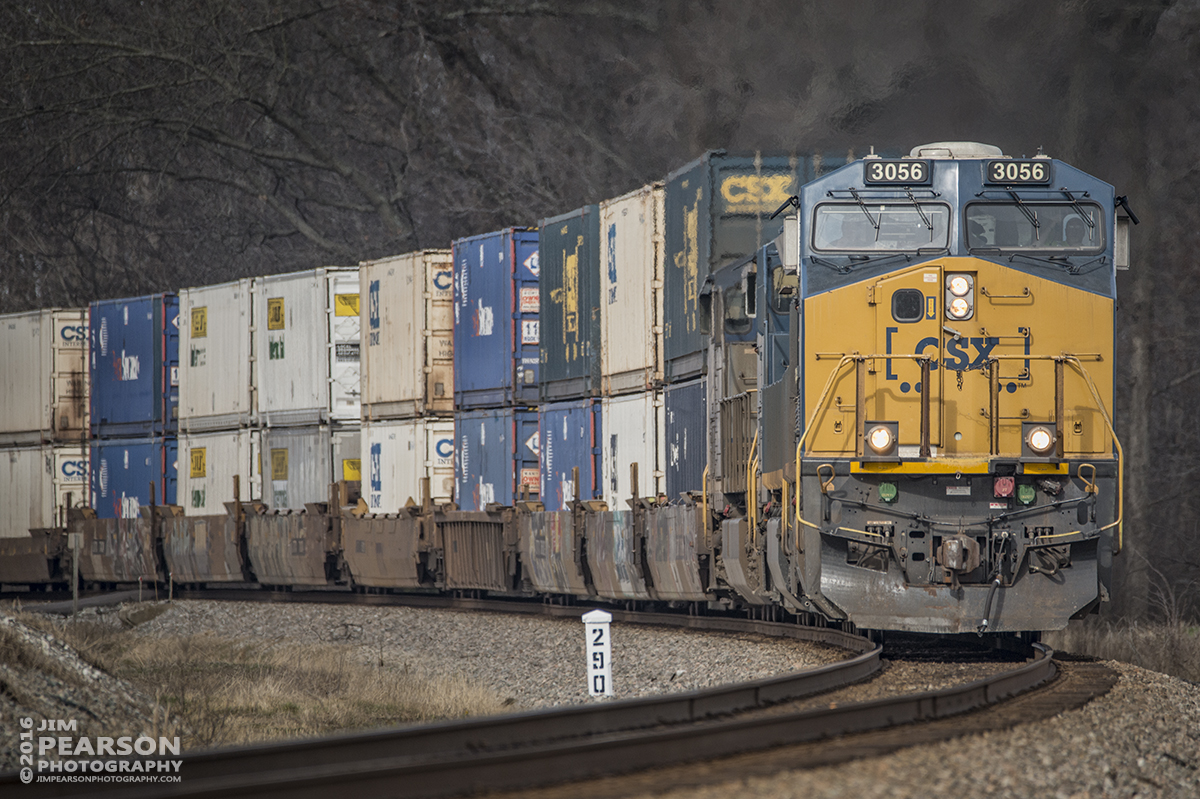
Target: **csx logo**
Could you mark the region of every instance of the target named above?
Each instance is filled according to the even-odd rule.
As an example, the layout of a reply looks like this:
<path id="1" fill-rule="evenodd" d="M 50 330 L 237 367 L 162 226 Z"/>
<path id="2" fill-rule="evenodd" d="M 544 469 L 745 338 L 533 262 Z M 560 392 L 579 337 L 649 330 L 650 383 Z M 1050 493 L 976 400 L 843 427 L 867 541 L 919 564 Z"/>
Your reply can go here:
<path id="1" fill-rule="evenodd" d="M 380 281 L 374 280 L 369 283 L 368 306 L 368 316 L 370 329 L 378 330 L 380 326 Z M 378 343 L 374 341 L 370 343 Z"/>
<path id="2" fill-rule="evenodd" d="M 963 337 L 959 339 L 949 338 L 946 343 L 946 357 L 941 362 L 946 368 L 956 371 L 982 368 L 990 357 L 993 350 L 1001 340 L 996 337 Z M 915 353 L 920 356 L 930 347 L 937 347 L 939 343 L 937 337 L 926 337 L 916 344 Z M 935 370 L 939 364 L 936 360 L 930 367 Z M 891 352 L 889 334 L 888 353 Z M 895 379 L 890 373 L 889 367 L 889 379 Z"/>
<path id="3" fill-rule="evenodd" d="M 63 462 L 60 467 L 63 477 L 68 478 L 84 478 L 87 474 L 87 461 L 81 461 L 69 460 Z"/>
<path id="4" fill-rule="evenodd" d="M 771 174 L 765 175 L 744 174 L 727 176 L 720 184 L 720 193 L 725 202 L 727 212 L 771 212 L 784 203 L 795 191 L 796 177 L 788 174 Z"/>
<path id="5" fill-rule="evenodd" d="M 433 279 L 433 285 L 439 290 L 445 291 L 450 289 L 453 284 L 451 270 L 442 270 L 435 273 Z"/>
<path id="6" fill-rule="evenodd" d="M 371 490 L 378 493 L 382 490 L 381 457 L 382 445 L 379 443 L 374 443 L 370 445 L 369 475 Z"/>
<path id="7" fill-rule="evenodd" d="M 62 341 L 85 341 L 87 338 L 87 328 L 83 326 L 78 326 L 73 325 L 61 327 L 59 334 Z"/>

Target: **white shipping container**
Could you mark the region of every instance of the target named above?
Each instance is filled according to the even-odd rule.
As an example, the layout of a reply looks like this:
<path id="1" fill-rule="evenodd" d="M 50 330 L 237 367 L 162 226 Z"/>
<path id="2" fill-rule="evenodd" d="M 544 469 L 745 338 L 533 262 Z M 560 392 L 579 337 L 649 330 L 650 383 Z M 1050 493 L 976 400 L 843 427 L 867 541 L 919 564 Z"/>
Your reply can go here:
<path id="1" fill-rule="evenodd" d="M 660 384 L 663 378 L 663 314 L 664 192 L 662 184 L 653 184 L 600 204 L 601 283 L 603 288 L 601 306 L 601 366 L 603 391 L 607 395 L 646 391 Z"/>
<path id="2" fill-rule="evenodd" d="M 360 334 L 359 267 L 328 267 L 301 272 L 257 278 L 254 291 L 255 353 L 258 421 L 269 426 L 321 424 L 330 421 L 359 421 Z"/>
<path id="3" fill-rule="evenodd" d="M 194 432 L 232 428 L 248 425 L 254 420 L 255 406 L 252 368 L 254 321 L 252 300 L 253 283 L 250 278 L 229 283 L 185 289 L 180 292 L 180 349 L 179 422 L 180 430 Z"/>
<path id="4" fill-rule="evenodd" d="M 603 497 L 610 509 L 625 510 L 629 507 L 626 502 L 633 494 L 630 480 L 632 463 L 638 463 L 638 496 L 654 496 L 665 491 L 665 475 L 666 453 L 664 404 L 662 391 L 653 391 L 602 400 L 601 429 Z"/>
<path id="5" fill-rule="evenodd" d="M 347 479 L 358 479 L 359 430 L 332 431 L 327 425 L 290 428 L 271 428 L 261 431 L 263 502 L 270 510 L 303 509 L 306 503 L 329 502 L 332 482 L 343 479 L 346 471 L 356 476 Z"/>
<path id="6" fill-rule="evenodd" d="M 47 445 L 0 450 L 0 538 L 23 537 L 28 535 L 30 530 L 65 527 L 65 510 L 68 505 L 79 507 L 87 503 L 89 456 L 87 445 Z"/>
<path id="7" fill-rule="evenodd" d="M 0 446 L 29 445 L 55 441 L 85 441 L 88 437 L 88 313 L 86 309 L 50 309 L 0 316 Z"/>
<path id="8" fill-rule="evenodd" d="M 259 431 L 239 430 L 180 435 L 178 447 L 178 479 L 177 500 L 183 507 L 186 516 L 220 515 L 226 513 L 225 503 L 234 501 L 234 477 L 239 477 L 239 493 L 242 501 L 260 500 L 262 496 L 260 470 Z"/>
<path id="9" fill-rule="evenodd" d="M 453 297 L 452 254 L 450 250 L 428 250 L 360 264 L 360 292 L 366 303 L 362 310 L 362 419 L 410 418 L 435 414 L 451 415 L 454 409 L 453 360 Z"/>
<path id="10" fill-rule="evenodd" d="M 440 504 L 452 501 L 455 483 L 454 466 L 454 423 L 452 419 L 422 418 L 418 419 L 364 422 L 362 430 L 363 447 L 367 456 L 367 482 L 363 492 L 372 513 L 398 513 L 410 500 L 419 504 L 422 498 L 421 478 L 429 478 L 432 503 Z"/>

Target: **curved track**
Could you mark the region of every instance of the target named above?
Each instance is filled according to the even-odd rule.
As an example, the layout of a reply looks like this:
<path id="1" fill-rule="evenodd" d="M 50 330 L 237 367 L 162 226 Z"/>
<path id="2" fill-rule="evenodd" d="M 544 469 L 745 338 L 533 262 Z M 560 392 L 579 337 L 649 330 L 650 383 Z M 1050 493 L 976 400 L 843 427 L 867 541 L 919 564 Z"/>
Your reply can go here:
<path id="1" fill-rule="evenodd" d="M 90 794 L 115 797 L 176 796 L 184 797 L 325 796 L 332 791 L 353 791 L 362 796 L 439 797 L 486 791 L 526 790 L 584 779 L 599 792 L 571 785 L 560 795 L 619 795 L 622 780 L 649 790 L 657 775 L 672 775 L 660 788 L 687 782 L 683 775 L 713 768 L 713 759 L 757 758 L 758 762 L 773 762 L 770 753 L 816 746 L 806 757 L 772 766 L 776 769 L 841 760 L 969 732 L 971 726 L 942 722 L 1053 682 L 1037 705 L 1039 709 L 1074 707 L 1108 689 L 1115 678 L 1101 667 L 1070 666 L 1071 679 L 1054 681 L 1060 670 L 1047 647 L 1036 646 L 1035 659 L 989 678 L 934 692 L 905 695 L 848 705 L 766 716 L 738 717 L 738 713 L 836 689 L 866 679 L 879 670 L 881 648 L 859 637 L 835 630 L 732 618 L 613 611 L 617 621 L 780 636 L 838 646 L 859 654 L 841 663 L 779 677 L 699 691 L 314 740 L 228 749 L 185 756 L 181 784 L 128 786 L 106 792 L 103 786 L 37 785 L 30 794 L 44 796 Z M 199 594 L 205 598 L 404 604 L 489 611 L 579 615 L 581 607 L 444 597 L 224 590 Z M 1007 726 L 1031 718 L 1027 711 L 998 726 Z M 0 775 L 0 787 L 14 781 L 15 775 Z M 933 721 L 897 732 L 898 725 Z"/>

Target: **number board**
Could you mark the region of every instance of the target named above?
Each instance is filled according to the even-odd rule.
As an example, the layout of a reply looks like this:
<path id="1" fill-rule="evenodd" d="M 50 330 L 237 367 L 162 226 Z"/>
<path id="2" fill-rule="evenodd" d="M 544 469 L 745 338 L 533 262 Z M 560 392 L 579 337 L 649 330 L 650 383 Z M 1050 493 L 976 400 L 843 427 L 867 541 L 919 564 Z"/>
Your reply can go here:
<path id="1" fill-rule="evenodd" d="M 929 161 L 907 159 L 903 160 L 865 159 L 864 180 L 865 184 L 899 184 L 903 185 L 920 184 L 927 184 L 931 182 L 931 170 Z"/>
<path id="2" fill-rule="evenodd" d="M 987 183 L 1015 184 L 1049 184 L 1051 179 L 1050 171 L 1050 162 L 1047 158 L 1036 160 L 993 160 L 987 162 L 985 172 Z"/>

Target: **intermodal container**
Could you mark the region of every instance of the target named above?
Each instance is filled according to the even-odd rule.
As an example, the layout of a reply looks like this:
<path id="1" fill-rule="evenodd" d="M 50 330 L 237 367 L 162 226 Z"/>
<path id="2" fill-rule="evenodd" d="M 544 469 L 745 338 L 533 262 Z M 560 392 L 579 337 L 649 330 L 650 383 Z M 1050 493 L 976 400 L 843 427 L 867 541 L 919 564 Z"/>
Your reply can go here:
<path id="1" fill-rule="evenodd" d="M 665 390 L 665 442 L 666 446 L 665 485 L 668 498 L 677 499 L 682 492 L 703 491 L 703 474 L 708 461 L 707 432 L 708 427 L 707 410 L 707 380 L 703 378 L 669 386 Z"/>
<path id="2" fill-rule="evenodd" d="M 37 311 L 0 316 L 0 405 L 0 446 L 31 445 L 54 442 L 82 442 L 88 438 L 88 309 L 45 309 Z"/>
<path id="3" fill-rule="evenodd" d="M 151 504 L 150 487 L 154 486 L 154 505 L 177 505 L 177 476 L 178 450 L 176 437 L 150 437 L 144 438 L 92 440 L 90 447 L 90 504 L 99 518 L 140 518 L 140 508 Z"/>
<path id="4" fill-rule="evenodd" d="M 705 340 L 700 328 L 700 290 L 709 274 L 725 265 L 754 253 L 764 244 L 777 236 L 783 219 L 770 220 L 770 216 L 799 191 L 801 185 L 846 163 L 848 155 L 832 156 L 761 155 L 739 156 L 713 150 L 666 177 L 665 214 L 664 348 L 666 380 L 680 382 L 703 372 Z"/>
<path id="5" fill-rule="evenodd" d="M 307 503 L 329 502 L 332 483 L 344 479 L 359 480 L 359 429 L 332 430 L 328 425 L 317 426 L 268 428 L 261 431 L 262 459 L 263 502 L 269 510 L 303 509 Z M 344 477 L 348 470 L 352 477 Z"/>
<path id="6" fill-rule="evenodd" d="M 654 184 L 600 204 L 600 235 L 602 300 L 601 305 L 602 334 L 601 349 L 601 368 L 604 394 L 611 395 L 640 392 L 653 389 L 662 383 L 663 331 L 663 246 L 664 192 L 662 184 Z"/>
<path id="7" fill-rule="evenodd" d="M 416 504 L 423 502 L 422 479 L 429 478 L 430 501 L 434 504 L 448 503 L 454 499 L 454 423 L 452 419 L 435 418 L 400 420 L 365 421 L 362 430 L 362 448 L 367 457 L 366 470 L 366 484 L 362 487 L 371 513 L 397 513 L 411 501 Z"/>
<path id="8" fill-rule="evenodd" d="M 530 499 L 537 499 L 540 479 L 538 414 L 535 410 L 501 409 L 467 411 L 457 414 L 455 422 L 455 489 L 456 503 L 463 511 L 478 511 L 493 503 L 510 506 L 519 498 L 522 485 Z"/>
<path id="9" fill-rule="evenodd" d="M 541 499 L 546 511 L 568 510 L 575 499 L 573 471 L 577 467 L 579 471 L 579 500 L 601 499 L 603 495 L 602 440 L 602 406 L 599 400 L 587 399 L 544 404 L 539 408 L 540 480 Z"/>
<path id="10" fill-rule="evenodd" d="M 179 301 L 176 294 L 166 293 L 134 298 L 98 301 L 89 305 L 91 407 L 90 412 L 92 438 L 121 438 L 161 436 L 176 432 L 179 397 Z"/>
<path id="11" fill-rule="evenodd" d="M 454 409 L 453 284 L 452 253 L 448 250 L 427 250 L 360 264 L 360 294 L 367 302 L 361 309 L 362 365 L 362 420 L 411 418 L 429 415 L 451 415 Z"/>
<path id="12" fill-rule="evenodd" d="M 601 360 L 599 207 L 591 205 L 561 216 L 543 220 L 539 232 L 540 296 L 540 398 L 543 402 L 600 395 L 601 391 Z"/>
<path id="13" fill-rule="evenodd" d="M 456 405 L 459 409 L 496 408 L 514 405 L 535 405 L 538 399 L 539 353 L 539 268 L 538 231 L 512 228 L 492 233 L 458 240 L 453 243 L 454 283 L 454 380 Z"/>
<path id="14" fill-rule="evenodd" d="M 358 422 L 360 415 L 360 338 L 359 267 L 327 267 L 301 272 L 257 278 L 254 302 L 257 404 L 258 422 L 268 426 L 299 426 L 335 422 Z"/>
<path id="15" fill-rule="evenodd" d="M 665 449 L 663 392 L 650 391 L 639 394 L 602 399 L 602 496 L 611 510 L 628 510 L 626 501 L 632 497 L 635 489 L 631 482 L 632 477 L 631 466 L 636 463 L 638 467 L 636 492 L 638 496 L 656 496 L 665 490 L 664 473 Z"/>
<path id="16" fill-rule="evenodd" d="M 88 452 L 86 444 L 44 445 L 0 450 L 0 538 L 27 538 L 31 530 L 66 527 L 66 507 L 81 507 L 87 503 L 88 479 Z"/>
<path id="17" fill-rule="evenodd" d="M 186 432 L 229 429 L 251 424 L 255 418 L 256 407 L 252 367 L 255 324 L 253 313 L 253 281 L 248 278 L 223 284 L 185 289 L 179 295 L 181 333 L 179 383 L 179 430 Z"/>
<path id="18" fill-rule="evenodd" d="M 227 512 L 226 503 L 234 502 L 234 480 L 238 482 L 238 495 L 242 502 L 262 500 L 262 483 L 260 475 L 260 439 L 258 430 L 240 429 L 236 430 L 180 435 L 178 449 L 178 504 L 182 505 L 186 516 L 220 515 Z"/>

